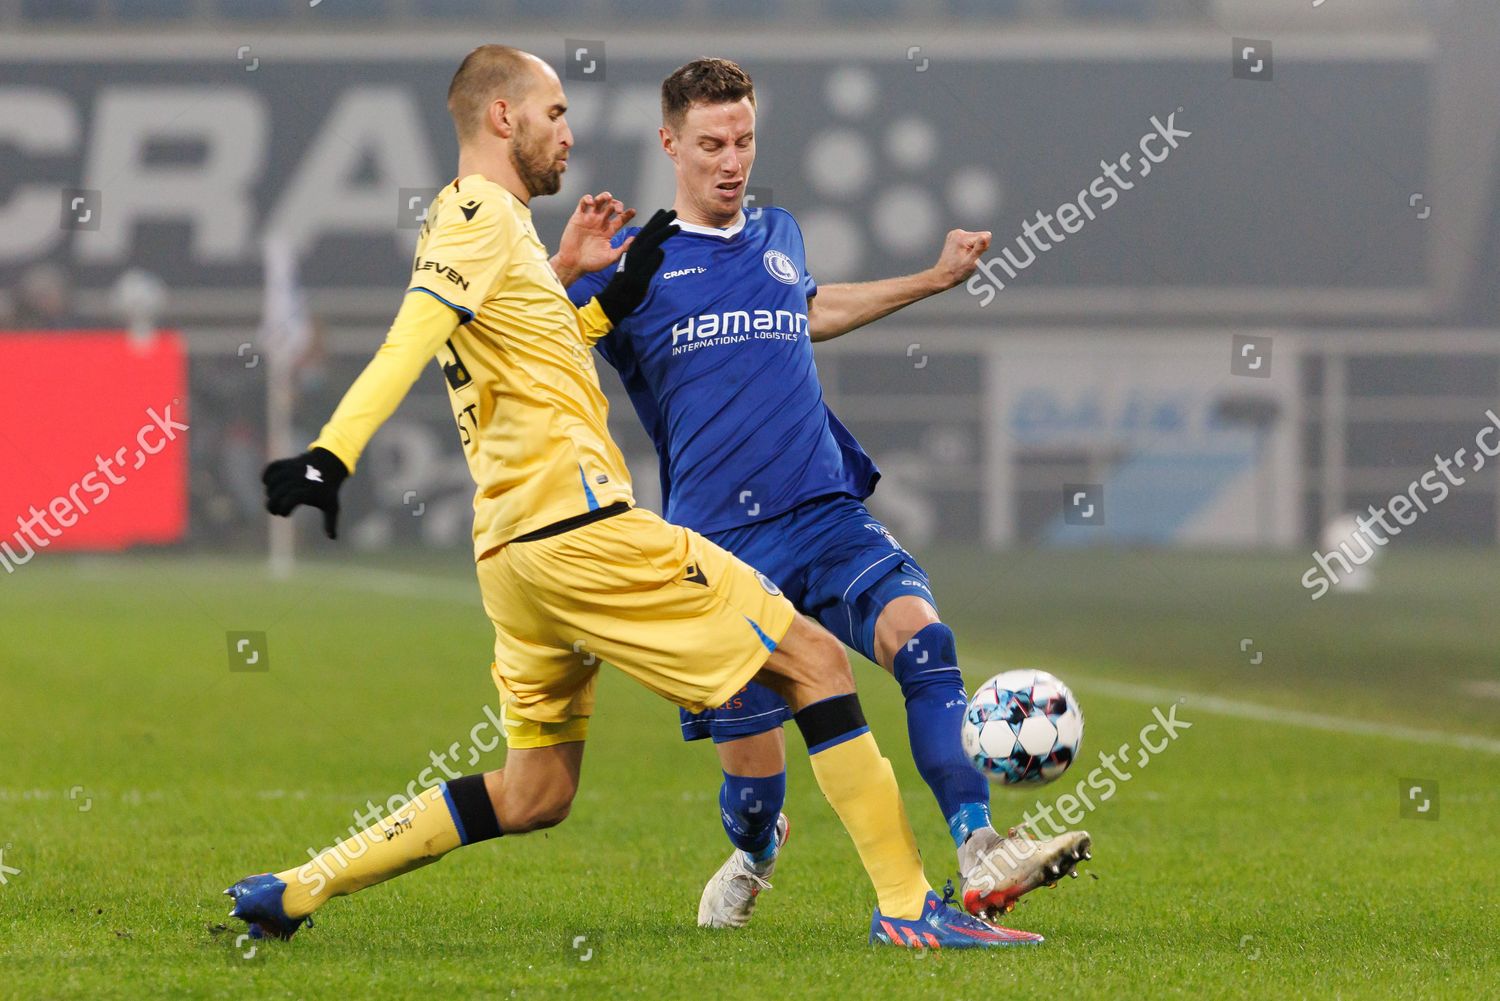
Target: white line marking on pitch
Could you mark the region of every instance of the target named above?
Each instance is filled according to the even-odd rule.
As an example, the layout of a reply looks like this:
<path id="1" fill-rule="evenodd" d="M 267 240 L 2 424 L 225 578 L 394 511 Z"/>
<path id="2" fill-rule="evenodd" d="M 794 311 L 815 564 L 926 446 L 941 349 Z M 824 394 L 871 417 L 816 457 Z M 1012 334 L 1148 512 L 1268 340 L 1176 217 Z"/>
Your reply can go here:
<path id="1" fill-rule="evenodd" d="M 1335 733 L 1386 738 L 1500 754 L 1500 740 L 1472 735 L 1419 729 L 1402 725 L 1301 711 L 1186 691 L 1087 678 L 1070 679 L 1070 686 L 1076 691 L 1092 691 L 1124 700 L 1159 706 L 1185 699 L 1184 707 L 1220 715 Z"/>

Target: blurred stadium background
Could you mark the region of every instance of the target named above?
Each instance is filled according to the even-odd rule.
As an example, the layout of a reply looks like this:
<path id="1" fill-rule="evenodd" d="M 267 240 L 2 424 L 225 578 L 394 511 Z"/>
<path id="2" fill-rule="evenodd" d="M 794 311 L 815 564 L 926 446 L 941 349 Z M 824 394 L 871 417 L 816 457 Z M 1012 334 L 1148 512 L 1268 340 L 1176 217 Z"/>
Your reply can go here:
<path id="1" fill-rule="evenodd" d="M 442 100 L 452 65 L 473 44 L 498 38 L 542 53 L 566 76 L 577 146 L 562 194 L 535 205 L 544 240 L 552 243 L 578 194 L 606 187 L 645 211 L 671 201 L 671 171 L 655 142 L 657 81 L 700 52 L 737 57 L 758 80 L 763 125 L 751 196 L 790 208 L 802 222 L 816 279 L 871 279 L 927 267 L 949 227 L 993 229 L 992 260 L 1039 211 L 1055 211 L 1169 115 L 1192 136 L 1113 205 L 990 295 L 958 289 L 818 351 L 830 400 L 886 470 L 874 506 L 909 544 L 1267 547 L 1307 550 L 1340 515 L 1389 498 L 1476 434 L 1500 392 L 1497 175 L 1497 13 L 1484 3 L 1194 0 L 668 0 L 634 3 L 525 0 L 0 0 L 0 359 L 118 375 L 139 363 L 141 386 L 181 386 L 155 404 L 137 392 L 99 391 L 71 404 L 94 419 L 47 421 L 78 449 L 36 448 L 13 433 L 59 405 L 53 380 L 24 377 L 10 395 L 3 514 L 58 496 L 111 440 L 105 411 L 134 428 L 149 407 L 186 393 L 190 448 L 172 450 L 50 548 L 162 545 L 252 552 L 267 545 L 257 475 L 267 452 L 268 377 L 289 371 L 289 443 L 307 441 L 379 339 L 397 303 L 422 205 L 449 176 L 456 150 Z M 364 550 L 408 543 L 463 549 L 468 532 L 470 487 L 435 372 L 377 438 L 348 494 L 347 539 Z M 1495 475 L 1485 470 L 1420 519 L 1401 540 L 1493 545 L 1500 531 Z M 602 373 L 643 502 L 655 495 L 654 458 L 610 372 Z M 133 357 L 69 330 L 133 329 Z M 1069 518 L 1078 485 L 1096 514 Z"/>

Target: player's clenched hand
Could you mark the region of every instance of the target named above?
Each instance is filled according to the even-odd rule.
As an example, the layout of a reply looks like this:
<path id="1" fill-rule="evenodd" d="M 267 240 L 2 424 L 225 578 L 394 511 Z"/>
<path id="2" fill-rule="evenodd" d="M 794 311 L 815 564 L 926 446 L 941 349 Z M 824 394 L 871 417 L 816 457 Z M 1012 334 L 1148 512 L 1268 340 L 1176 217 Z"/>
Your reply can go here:
<path id="1" fill-rule="evenodd" d="M 611 246 L 611 241 L 635 216 L 635 209 L 628 209 L 607 191 L 594 195 L 583 195 L 565 227 L 553 260 L 560 279 L 566 274 L 575 280 L 585 274 L 601 270 L 615 263 L 628 245 L 628 241 L 618 247 Z M 572 282 L 564 279 L 564 285 Z"/>
<path id="2" fill-rule="evenodd" d="M 948 232 L 942 251 L 934 269 L 946 289 L 962 283 L 975 273 L 980 258 L 991 244 L 991 231 L 972 232 L 956 229 Z"/>
<path id="3" fill-rule="evenodd" d="M 325 532 L 330 539 L 336 538 L 336 524 L 339 511 L 338 488 L 348 476 L 348 471 L 340 459 L 324 448 L 315 448 L 299 456 L 274 461 L 267 466 L 262 477 L 267 496 L 266 508 L 272 515 L 287 516 L 299 505 L 310 505 L 323 511 Z"/>
<path id="4" fill-rule="evenodd" d="M 658 210 L 629 242 L 623 265 L 597 297 L 598 303 L 612 323 L 617 323 L 640 306 L 646 296 L 652 278 L 660 267 L 665 256 L 660 245 L 679 229 L 674 223 L 676 210 Z"/>

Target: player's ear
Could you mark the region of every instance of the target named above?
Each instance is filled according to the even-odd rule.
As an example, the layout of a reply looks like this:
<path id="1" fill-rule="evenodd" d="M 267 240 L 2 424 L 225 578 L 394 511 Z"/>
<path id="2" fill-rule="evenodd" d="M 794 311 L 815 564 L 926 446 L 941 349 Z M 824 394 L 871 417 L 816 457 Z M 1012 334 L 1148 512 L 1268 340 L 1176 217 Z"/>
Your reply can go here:
<path id="1" fill-rule="evenodd" d="M 512 110 L 504 99 L 497 99 L 489 105 L 487 112 L 490 127 L 494 130 L 499 137 L 508 139 L 513 135 L 514 127 Z"/>
<path id="2" fill-rule="evenodd" d="M 672 132 L 665 125 L 659 128 L 659 138 L 663 149 L 669 157 L 675 161 L 677 157 L 675 138 Z"/>

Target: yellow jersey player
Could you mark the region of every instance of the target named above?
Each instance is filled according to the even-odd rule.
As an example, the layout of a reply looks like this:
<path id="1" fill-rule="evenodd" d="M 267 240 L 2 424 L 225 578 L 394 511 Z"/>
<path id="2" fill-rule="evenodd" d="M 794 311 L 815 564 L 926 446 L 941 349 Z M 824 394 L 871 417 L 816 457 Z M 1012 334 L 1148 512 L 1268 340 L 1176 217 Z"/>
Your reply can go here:
<path id="1" fill-rule="evenodd" d="M 435 357 L 447 382 L 459 437 L 476 483 L 474 541 L 481 595 L 495 630 L 493 676 L 499 690 L 508 746 L 504 769 L 452 779 L 422 791 L 386 818 L 301 865 L 242 879 L 227 891 L 254 936 L 290 937 L 321 904 L 432 862 L 462 845 L 554 826 L 566 816 L 577 788 L 599 662 L 607 662 L 691 712 L 721 704 L 753 678 L 785 697 L 809 746 L 814 775 L 852 838 L 878 895 L 871 939 L 913 946 L 990 946 L 1038 938 L 995 928 L 939 901 L 927 883 L 894 777 L 864 722 L 843 648 L 830 634 L 800 616 L 774 586 L 719 546 L 634 506 L 625 462 L 606 430 L 607 407 L 589 354 L 593 342 L 639 306 L 662 259 L 661 242 L 675 230 L 670 212 L 658 212 L 629 244 L 614 278 L 580 309 L 571 304 L 530 219 L 530 199 L 558 191 L 572 141 L 564 92 L 554 71 L 535 55 L 490 44 L 468 55 L 453 78 L 448 99 L 460 146 L 458 177 L 432 202 L 418 245 L 408 290 L 387 338 L 306 454 L 270 464 L 264 476 L 270 513 L 285 516 L 302 504 L 322 509 L 328 536 L 335 536 L 339 486 L 355 469 L 366 443 Z M 607 236 L 618 219 L 611 199 L 579 211 Z"/>

